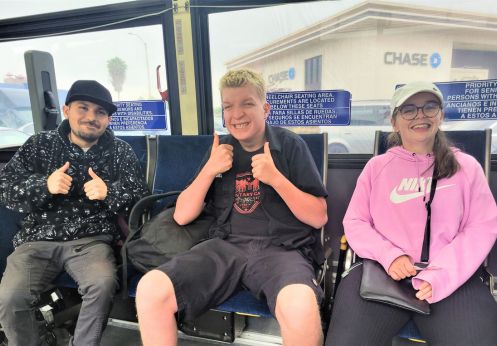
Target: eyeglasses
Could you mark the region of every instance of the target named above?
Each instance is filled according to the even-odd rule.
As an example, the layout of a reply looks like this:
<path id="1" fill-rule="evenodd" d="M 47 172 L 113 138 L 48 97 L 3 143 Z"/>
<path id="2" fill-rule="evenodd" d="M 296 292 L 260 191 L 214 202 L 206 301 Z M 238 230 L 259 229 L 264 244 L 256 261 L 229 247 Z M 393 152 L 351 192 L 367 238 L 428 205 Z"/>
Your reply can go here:
<path id="1" fill-rule="evenodd" d="M 437 116 L 442 108 L 440 104 L 436 102 L 429 102 L 424 105 L 420 107 L 412 104 L 403 105 L 398 108 L 396 113 L 400 114 L 405 120 L 412 120 L 416 118 L 420 109 L 421 109 L 425 117 L 431 118 Z"/>

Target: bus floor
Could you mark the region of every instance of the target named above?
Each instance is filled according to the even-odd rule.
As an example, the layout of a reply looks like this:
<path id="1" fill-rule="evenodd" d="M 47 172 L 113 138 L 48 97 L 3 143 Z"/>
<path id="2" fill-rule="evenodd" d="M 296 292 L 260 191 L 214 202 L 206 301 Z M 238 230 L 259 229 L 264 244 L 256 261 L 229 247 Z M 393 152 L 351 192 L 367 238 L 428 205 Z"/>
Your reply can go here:
<path id="1" fill-rule="evenodd" d="M 266 319 L 256 319 L 252 321 L 252 327 L 250 327 L 232 344 L 228 344 L 224 342 L 198 338 L 179 333 L 178 346 L 188 346 L 231 345 L 235 346 L 250 345 L 267 346 L 282 345 L 281 339 L 278 335 L 278 327 L 273 323 L 277 322 Z M 110 319 L 102 339 L 101 346 L 140 346 L 141 344 L 139 331 L 136 323 Z M 421 346 L 426 344 L 397 337 L 393 339 L 392 346 Z M 69 334 L 63 329 L 56 329 L 57 342 L 57 346 L 68 346 Z"/>
<path id="2" fill-rule="evenodd" d="M 282 341 L 279 335 L 279 329 L 276 320 L 263 318 L 250 318 L 244 332 L 231 344 L 224 342 L 189 336 L 179 331 L 178 340 L 178 346 L 228 345 L 239 346 L 245 345 L 272 346 L 282 345 Z M 103 335 L 102 341 L 100 346 L 141 346 L 140 336 L 137 323 L 114 319 L 111 318 Z M 70 337 L 66 330 L 62 329 L 56 329 L 55 332 L 57 342 L 57 346 L 67 346 Z"/>

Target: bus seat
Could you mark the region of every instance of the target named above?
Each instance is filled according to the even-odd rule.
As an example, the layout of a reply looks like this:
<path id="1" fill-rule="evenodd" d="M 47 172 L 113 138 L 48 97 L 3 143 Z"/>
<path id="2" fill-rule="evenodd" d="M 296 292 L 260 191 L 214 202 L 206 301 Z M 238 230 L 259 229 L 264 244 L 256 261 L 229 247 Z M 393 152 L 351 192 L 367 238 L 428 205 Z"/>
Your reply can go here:
<path id="1" fill-rule="evenodd" d="M 130 215 L 129 224 L 130 230 L 136 230 L 145 219 L 149 218 L 161 210 L 167 205 L 175 201 L 177 194 L 169 194 L 170 192 L 175 191 L 179 192 L 183 190 L 193 177 L 212 142 L 212 135 L 187 135 L 183 136 L 177 135 L 158 135 L 156 139 L 154 151 L 156 153 L 155 162 L 155 167 L 151 184 L 152 196 L 145 197 L 136 204 Z M 129 272 L 134 274 L 128 276 L 129 280 L 124 284 L 128 284 L 128 294 L 131 298 L 136 296 L 136 286 L 142 275 L 130 266 L 130 270 L 126 269 L 126 276 Z M 126 253 L 123 250 L 123 263 L 127 264 Z M 168 196 L 163 198 L 161 194 L 165 194 Z"/>
<path id="2" fill-rule="evenodd" d="M 482 130 L 454 131 L 444 131 L 448 139 L 458 148 L 468 154 L 472 155 L 481 165 L 488 181 L 490 174 L 490 162 L 491 142 L 492 136 L 491 129 L 486 129 Z M 420 342 L 424 342 L 422 337 L 417 327 L 411 319 L 399 332 L 400 338 L 408 339 Z M 376 131 L 375 136 L 373 155 L 379 155 L 384 153 L 388 150 L 387 143 L 387 138 L 390 132 Z M 355 262 L 355 255 L 349 247 L 350 254 L 347 256 L 353 262 Z M 486 267 L 486 263 L 483 265 Z M 492 275 L 488 275 L 492 278 Z M 492 293 L 493 291 L 491 286 Z"/>
<path id="3" fill-rule="evenodd" d="M 226 301 L 217 307 L 216 309 L 223 311 L 236 313 L 242 315 L 258 317 L 271 318 L 273 317 L 265 300 L 259 300 L 248 291 L 242 290 L 231 297 Z"/>
<path id="4" fill-rule="evenodd" d="M 145 177 L 149 187 L 151 187 L 151 180 L 149 176 L 149 171 L 155 167 L 150 166 L 156 162 L 152 162 L 150 152 L 150 148 L 151 136 L 145 136 L 141 135 L 139 136 L 117 136 L 117 138 L 122 140 L 126 142 L 131 146 L 137 157 L 142 169 L 142 173 L 143 173 Z"/>
<path id="5" fill-rule="evenodd" d="M 16 234 L 19 227 L 19 224 L 25 216 L 25 214 L 13 211 L 8 209 L 4 206 L 0 204 L 0 272 L 0 277 L 2 276 L 6 266 L 6 260 L 9 254 L 14 250 L 12 241 L 15 234 Z"/>
<path id="6" fill-rule="evenodd" d="M 122 140 L 128 143 L 132 148 L 135 153 L 142 168 L 142 172 L 145 174 L 147 170 L 147 159 L 148 155 L 147 142 L 147 136 L 117 136 L 117 138 Z"/>
<path id="7" fill-rule="evenodd" d="M 152 193 L 157 194 L 172 191 L 182 191 L 193 177 L 197 170 L 205 154 L 212 143 L 213 137 L 210 135 L 190 135 L 174 136 L 161 135 L 157 137 L 157 164 L 154 176 Z"/>

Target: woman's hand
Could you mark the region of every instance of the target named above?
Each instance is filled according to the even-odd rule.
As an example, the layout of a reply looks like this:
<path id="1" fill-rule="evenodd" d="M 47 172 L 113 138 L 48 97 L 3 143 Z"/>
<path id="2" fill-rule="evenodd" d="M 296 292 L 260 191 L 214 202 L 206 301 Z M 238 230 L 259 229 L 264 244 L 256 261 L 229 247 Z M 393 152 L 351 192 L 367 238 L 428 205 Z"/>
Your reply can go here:
<path id="1" fill-rule="evenodd" d="M 432 287 L 430 283 L 426 281 L 422 281 L 422 282 L 417 293 L 416 292 L 416 297 L 420 300 L 425 300 L 431 297 L 432 297 Z"/>
<path id="2" fill-rule="evenodd" d="M 416 270 L 409 256 L 403 255 L 395 259 L 390 266 L 388 272 L 389 276 L 394 280 L 398 281 L 407 277 L 416 276 Z"/>

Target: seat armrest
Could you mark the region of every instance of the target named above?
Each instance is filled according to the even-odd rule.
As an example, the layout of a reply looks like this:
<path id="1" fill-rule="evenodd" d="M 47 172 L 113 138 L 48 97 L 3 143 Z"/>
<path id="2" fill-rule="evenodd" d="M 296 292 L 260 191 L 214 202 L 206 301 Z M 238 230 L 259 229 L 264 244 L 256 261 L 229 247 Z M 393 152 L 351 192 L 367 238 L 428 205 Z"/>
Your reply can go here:
<path id="1" fill-rule="evenodd" d="M 139 228 L 141 223 L 142 217 L 146 212 L 150 211 L 154 204 L 158 201 L 165 198 L 176 195 L 180 195 L 181 191 L 173 191 L 169 192 L 147 196 L 141 199 L 135 204 L 130 213 L 129 220 L 129 234 L 131 235 L 135 233 Z"/>
<path id="2" fill-rule="evenodd" d="M 491 293 L 495 300 L 497 301 L 497 277 L 496 273 L 493 273 L 489 267 L 484 267 L 484 283 L 488 286 Z"/>

